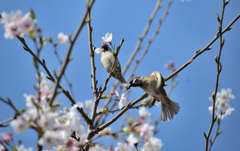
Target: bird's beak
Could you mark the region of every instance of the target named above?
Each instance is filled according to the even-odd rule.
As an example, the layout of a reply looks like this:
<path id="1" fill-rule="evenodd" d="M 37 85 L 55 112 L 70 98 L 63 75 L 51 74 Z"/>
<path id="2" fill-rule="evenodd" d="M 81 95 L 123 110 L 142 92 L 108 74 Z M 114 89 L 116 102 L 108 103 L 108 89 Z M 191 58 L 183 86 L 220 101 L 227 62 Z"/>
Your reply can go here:
<path id="1" fill-rule="evenodd" d="M 127 89 L 131 89 L 129 88 L 133 85 L 129 84 L 127 88 Z"/>

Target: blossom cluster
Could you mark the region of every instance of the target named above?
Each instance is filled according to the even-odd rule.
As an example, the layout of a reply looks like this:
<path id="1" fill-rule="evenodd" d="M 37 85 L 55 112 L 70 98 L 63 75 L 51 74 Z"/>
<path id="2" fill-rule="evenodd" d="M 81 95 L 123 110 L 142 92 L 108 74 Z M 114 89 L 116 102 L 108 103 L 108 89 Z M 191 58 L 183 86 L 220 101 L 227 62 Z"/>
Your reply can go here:
<path id="1" fill-rule="evenodd" d="M 132 151 L 136 150 L 135 147 L 142 151 L 150 151 L 148 150 L 155 151 L 160 151 L 163 145 L 161 140 L 155 137 L 154 136 L 154 126 L 152 126 L 148 123 L 151 121 L 150 115 L 152 114 L 144 107 L 143 107 L 139 109 L 139 117 L 135 122 L 133 119 L 129 119 L 128 124 L 128 126 L 124 127 L 122 131 L 129 136 L 125 139 L 124 143 L 120 142 L 118 142 L 116 147 L 112 147 L 106 148 L 103 146 L 99 145 L 95 145 L 95 146 L 90 148 L 90 150 L 112 151 Z M 110 134 L 111 129 L 107 128 L 109 129 L 102 131 L 101 134 Z M 143 141 L 143 146 L 141 147 L 137 144 L 141 144 Z"/>
<path id="2" fill-rule="evenodd" d="M 142 151 L 152 150 L 153 151 L 160 151 L 162 146 L 163 145 L 161 140 L 155 137 L 154 136 L 154 131 L 153 133 L 154 127 L 155 126 L 150 125 L 151 119 L 150 117 L 151 113 L 144 107 L 143 107 L 139 109 L 139 117 L 137 120 L 137 121 L 130 120 L 129 122 L 129 126 L 126 127 L 122 130 L 125 132 L 130 135 L 128 137 L 128 138 L 125 142 L 125 144 L 119 143 L 117 149 L 119 148 L 120 151 L 121 149 L 128 150 L 134 150 L 134 144 L 139 144 L 140 140 L 142 140 L 144 144 L 143 145 Z M 134 135 L 138 137 L 139 138 L 134 137 Z"/>
<path id="3" fill-rule="evenodd" d="M 14 12 L 13 11 L 9 14 L 8 14 L 5 12 L 1 13 L 1 22 L 4 26 L 5 31 L 4 36 L 7 40 L 8 38 L 12 39 L 15 38 L 17 36 L 23 36 L 27 33 L 32 34 L 30 35 L 34 37 L 41 32 L 41 28 L 37 28 L 36 25 L 37 21 L 34 16 L 34 14 L 33 12 L 29 12 L 24 15 L 22 13 L 19 9 L 18 11 Z"/>
<path id="4" fill-rule="evenodd" d="M 236 96 L 232 95 L 232 91 L 229 87 L 226 91 L 226 89 L 221 89 L 221 93 L 218 92 L 216 96 L 215 105 L 215 114 L 217 115 L 218 119 L 223 119 L 227 116 L 231 114 L 231 112 L 235 110 L 235 109 L 231 107 L 228 103 L 230 100 L 236 98 L 234 97 Z M 211 106 L 207 109 L 211 112 L 212 115 L 213 106 Z M 212 101 L 213 101 L 212 97 L 210 97 L 209 100 Z"/>
<path id="5" fill-rule="evenodd" d="M 15 120 L 10 123 L 16 133 L 20 133 L 21 134 L 25 133 L 27 128 L 32 128 L 36 130 L 40 134 L 40 139 L 38 140 L 38 144 L 43 146 L 47 149 L 67 149 L 72 150 L 77 149 L 78 145 L 82 144 L 86 137 L 83 124 L 81 124 L 81 119 L 75 110 L 76 106 L 83 107 L 83 103 L 79 103 L 70 108 L 65 108 L 61 110 L 56 107 L 49 107 L 48 102 L 49 98 L 51 98 L 53 90 L 50 82 L 45 79 L 42 73 L 38 78 L 40 82 L 38 86 L 40 91 L 36 95 L 32 95 L 24 94 L 25 99 L 27 107 L 28 107 L 27 111 L 19 116 Z M 76 138 L 72 138 L 71 135 L 74 130 Z M 89 108 L 91 103 L 91 102 L 90 99 L 87 103 Z"/>
<path id="6" fill-rule="evenodd" d="M 112 33 L 106 33 L 104 38 L 103 36 L 102 38 L 103 42 L 102 40 L 102 45 L 106 44 L 104 43 L 107 42 L 112 46 L 112 43 L 111 43 L 113 35 L 112 37 Z M 95 51 L 97 54 L 101 54 L 103 52 L 103 48 L 96 48 Z"/>

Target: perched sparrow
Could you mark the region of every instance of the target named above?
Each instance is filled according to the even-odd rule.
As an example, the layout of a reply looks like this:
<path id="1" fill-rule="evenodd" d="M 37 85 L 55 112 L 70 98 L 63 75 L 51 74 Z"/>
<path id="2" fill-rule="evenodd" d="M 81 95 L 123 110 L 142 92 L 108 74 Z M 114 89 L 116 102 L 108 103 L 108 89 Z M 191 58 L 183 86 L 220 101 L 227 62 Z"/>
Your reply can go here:
<path id="1" fill-rule="evenodd" d="M 160 101 L 161 105 L 161 120 L 163 121 L 167 121 L 171 120 L 174 116 L 174 115 L 178 113 L 180 108 L 178 103 L 171 100 L 167 95 L 163 87 L 166 85 L 164 79 L 160 73 L 156 71 L 155 71 L 150 75 L 148 75 L 144 77 L 136 77 L 132 79 L 131 79 L 129 88 L 130 87 L 140 87 L 150 96 L 149 100 L 146 105 L 147 106 L 152 107 L 155 103 L 156 101 Z"/>
<path id="2" fill-rule="evenodd" d="M 102 45 L 103 44 L 102 48 L 103 50 L 101 57 L 101 62 L 103 66 L 109 74 L 112 71 L 110 71 L 114 63 L 115 58 L 111 51 L 110 50 L 109 46 L 105 43 L 103 41 Z M 128 83 L 127 83 L 122 75 L 121 71 L 121 67 L 119 62 L 117 58 L 116 57 L 115 65 L 113 69 L 113 71 L 111 75 L 121 83 L 123 87 L 126 91 L 129 89 Z"/>

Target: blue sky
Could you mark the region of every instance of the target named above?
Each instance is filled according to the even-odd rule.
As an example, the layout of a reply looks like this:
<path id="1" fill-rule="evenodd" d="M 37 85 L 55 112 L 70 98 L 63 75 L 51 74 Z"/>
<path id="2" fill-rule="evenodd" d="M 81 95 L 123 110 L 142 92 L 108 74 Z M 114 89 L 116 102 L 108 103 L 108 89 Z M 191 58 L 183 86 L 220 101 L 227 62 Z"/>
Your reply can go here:
<path id="1" fill-rule="evenodd" d="M 212 50 L 206 52 L 193 61 L 194 62 L 178 74 L 177 80 L 179 84 L 173 91 L 171 95 L 171 99 L 180 103 L 180 112 L 171 122 L 161 122 L 159 126 L 159 132 L 156 137 L 162 140 L 164 145 L 162 149 L 167 151 L 184 150 L 189 150 L 200 151 L 204 149 L 205 143 L 203 132 L 207 132 L 210 124 L 211 116 L 208 107 L 212 105 L 208 99 L 211 95 L 215 86 L 216 70 L 216 66 L 214 58 L 218 52 L 219 42 L 217 41 L 213 46 Z M 216 13 L 221 14 L 222 1 L 210 0 L 196 0 L 188 1 L 174 0 L 169 14 L 163 24 L 159 34 L 152 44 L 148 53 L 141 63 L 136 72 L 138 76 L 150 75 L 153 71 L 160 71 L 165 78 L 172 73 L 163 67 L 168 61 L 174 61 L 176 69 L 180 67 L 192 57 L 197 49 L 204 48 L 213 38 L 216 34 L 218 29 L 218 23 L 216 17 Z M 102 1 L 96 1 L 92 10 L 93 42 L 94 46 L 101 47 L 101 38 L 105 33 L 109 32 L 113 33 L 113 43 L 118 45 L 122 38 L 126 39 L 118 56 L 122 66 L 124 67 L 136 44 L 144 28 L 155 5 L 156 1 L 150 1 L 104 0 Z M 240 112 L 239 100 L 240 96 L 239 89 L 240 82 L 239 77 L 239 67 L 237 67 L 240 62 L 239 55 L 240 43 L 239 39 L 240 33 L 240 20 L 232 26 L 232 30 L 224 34 L 225 42 L 223 49 L 221 60 L 223 67 L 220 77 L 219 91 L 223 88 L 231 88 L 235 99 L 230 102 L 231 106 L 235 108 L 231 115 L 222 121 L 220 129 L 224 131 L 217 139 L 213 146 L 213 150 L 223 151 L 228 150 L 235 151 L 239 149 L 240 132 L 237 130 L 240 126 L 240 120 L 238 116 Z M 1 72 L 0 85 L 0 96 L 4 98 L 9 97 L 18 108 L 25 108 L 25 103 L 23 93 L 34 94 L 35 90 L 31 86 L 37 82 L 35 76 L 36 72 L 32 64 L 32 58 L 27 52 L 22 49 L 22 44 L 16 39 L 12 40 L 3 38 L 4 30 L 1 24 L 0 31 L 0 68 Z M 37 25 L 43 29 L 43 35 L 47 37 L 51 36 L 54 41 L 56 41 L 58 32 L 63 32 L 67 34 L 74 32 L 78 25 L 85 10 L 85 1 L 81 1 L 73 0 L 69 1 L 57 0 L 48 1 L 26 0 L 19 1 L 15 0 L 2 0 L 0 7 L 0 12 L 7 12 L 21 10 L 24 14 L 32 8 L 36 15 L 37 21 Z M 92 92 L 90 85 L 91 81 L 90 76 L 90 63 L 88 46 L 87 27 L 85 25 L 74 47 L 73 53 L 74 59 L 68 66 L 66 72 L 70 80 L 73 84 L 76 100 L 81 101 L 88 99 L 93 99 Z M 240 1 L 236 1 L 231 0 L 226 9 L 223 24 L 224 28 L 240 13 Z M 43 50 L 41 57 L 45 59 L 50 71 L 54 69 L 59 70 L 60 66 L 55 57 L 51 45 L 47 45 Z M 158 18 L 162 16 L 166 8 L 168 1 L 163 0 L 164 6 L 158 13 L 152 24 L 148 34 L 141 45 L 146 46 L 149 38 L 152 36 L 157 26 Z M 108 75 L 105 71 L 100 62 L 100 55 L 95 54 L 96 61 L 98 85 L 103 84 Z M 16 134 L 17 139 L 22 139 L 25 145 L 35 147 L 36 136 L 33 131 L 29 130 L 25 136 Z M 12 116 L 13 112 L 9 107 L 1 102 L 0 111 L 0 122 Z M 129 100 L 134 100 L 144 93 L 140 88 L 133 88 Z M 57 50 L 63 59 L 66 52 L 67 45 L 60 45 Z M 151 111 L 153 120 L 160 112 L 159 108 L 155 106 Z M 63 102 L 66 107 L 71 105 L 62 94 L 57 102 Z M 125 113 L 132 117 L 138 117 L 138 112 L 135 110 Z M 116 81 L 112 78 L 106 92 L 110 92 L 110 86 Z M 0 132 L 13 131 L 11 128 L 1 128 Z M 127 78 L 131 72 L 133 65 L 132 65 L 125 76 Z M 30 40 L 26 40 L 30 47 L 34 48 L 33 44 Z M 62 79 L 62 85 L 67 88 L 66 83 Z M 123 120 L 119 119 L 115 125 L 118 125 Z M 143 50 L 141 50 L 136 57 L 140 56 Z M 111 145 L 104 141 L 103 142 L 106 146 Z"/>

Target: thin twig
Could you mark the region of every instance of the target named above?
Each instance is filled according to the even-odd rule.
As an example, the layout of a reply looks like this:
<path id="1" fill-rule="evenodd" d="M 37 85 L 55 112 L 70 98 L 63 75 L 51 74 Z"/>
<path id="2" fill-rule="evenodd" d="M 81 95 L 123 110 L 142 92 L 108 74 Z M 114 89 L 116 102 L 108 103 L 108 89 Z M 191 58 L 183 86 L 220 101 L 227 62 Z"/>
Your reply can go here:
<path id="1" fill-rule="evenodd" d="M 43 60 L 41 61 L 32 51 L 28 46 L 25 41 L 24 38 L 17 36 L 17 37 L 24 46 L 22 47 L 31 54 L 38 62 L 44 69 L 48 75 L 50 77 L 46 77 L 53 82 L 55 82 L 55 79 L 54 78 L 48 69 L 45 63 L 45 60 Z M 69 92 L 62 88 L 63 87 L 59 84 L 58 83 L 58 87 L 65 95 L 71 102 L 72 106 L 77 103 L 75 101 L 74 99 L 73 99 L 69 93 Z M 89 125 L 91 122 L 91 121 L 85 113 L 82 108 L 77 107 L 76 109 L 80 112 L 82 116 L 86 121 Z"/>
<path id="2" fill-rule="evenodd" d="M 104 109 L 106 110 L 102 109 L 104 110 L 99 112 L 98 111 L 97 116 L 103 114 L 105 114 L 112 113 L 112 114 L 118 111 L 121 111 L 123 109 L 118 109 L 112 110 Z M 137 109 L 143 106 L 142 104 L 136 106 L 132 106 L 128 109 Z M 125 106 L 124 105 L 124 107 L 125 107 Z"/>
<path id="3" fill-rule="evenodd" d="M 94 57 L 94 52 L 92 42 L 92 34 L 91 19 L 90 21 L 91 17 L 91 10 L 89 10 L 88 19 L 89 20 L 88 23 L 88 37 L 89 49 L 91 64 L 91 73 L 92 85 L 91 89 L 92 87 L 94 98 L 94 106 L 92 112 L 91 119 L 94 123 L 95 120 L 97 107 L 99 103 L 99 100 L 97 100 L 98 96 L 97 82 L 96 79 L 96 69 Z M 91 125 L 90 125 L 91 127 L 93 126 Z"/>
<path id="4" fill-rule="evenodd" d="M 211 48 L 210 46 L 219 38 L 220 34 L 218 32 L 214 38 L 213 38 L 211 42 L 206 45 L 202 50 L 197 50 L 194 56 L 182 66 L 179 68 L 174 72 L 166 78 L 165 77 L 165 81 L 167 81 L 176 75 L 190 64 L 191 64 L 193 60 L 194 60 L 200 55 L 207 50 L 210 50 Z M 240 18 L 240 14 L 221 32 L 221 35 L 230 30 L 232 25 Z"/>
<path id="5" fill-rule="evenodd" d="M 133 102 L 132 101 L 128 103 L 129 104 L 123 107 L 121 112 L 120 112 L 114 117 L 106 123 L 96 128 L 95 130 L 91 131 L 92 134 L 90 135 L 93 136 L 104 129 L 109 126 L 122 116 L 126 111 L 142 100 L 148 96 L 148 94 L 145 94 Z M 91 139 L 93 137 L 90 137 L 90 138 Z"/>
<path id="6" fill-rule="evenodd" d="M 4 121 L 0 122 L 0 127 L 4 127 L 4 124 L 9 122 L 15 119 L 16 119 L 16 117 L 12 117 Z"/>
<path id="7" fill-rule="evenodd" d="M 212 118 L 211 122 L 207 135 L 204 132 L 205 140 L 205 151 L 210 151 L 213 144 L 213 141 L 212 143 L 210 137 L 212 130 L 212 129 L 216 121 L 217 117 L 216 115 L 215 117 L 215 106 L 217 91 L 218 91 L 219 77 L 222 70 L 222 66 L 220 60 L 222 50 L 223 44 L 224 46 L 224 41 L 222 39 L 222 33 L 223 35 L 222 29 L 222 25 L 224 14 L 225 8 L 227 4 L 225 1 L 226 0 L 223 0 L 222 11 L 221 17 L 220 20 L 217 14 L 217 18 L 219 22 L 218 34 L 220 38 L 218 39 L 220 40 L 218 56 L 215 57 L 216 65 L 217 65 L 216 80 L 215 85 L 215 89 L 212 95 Z M 209 138 L 210 140 L 210 146 L 208 149 L 209 142 Z M 218 132 L 219 128 L 218 130 L 217 128 L 217 134 Z M 215 137 L 214 140 L 216 139 Z M 218 120 L 220 120 L 219 118 Z M 219 124 L 220 126 L 220 123 Z"/>
<path id="8" fill-rule="evenodd" d="M 19 113 L 19 112 L 15 106 L 13 104 L 9 98 L 7 98 L 7 100 L 4 99 L 0 97 L 0 100 L 11 107 L 15 112 L 15 114 Z"/>
<path id="9" fill-rule="evenodd" d="M 52 105 L 57 94 L 58 85 L 59 85 L 61 78 L 64 73 L 69 61 L 70 56 L 72 51 L 72 49 L 75 43 L 78 36 L 86 22 L 86 19 L 90 9 L 93 5 L 95 1 L 96 0 L 92 0 L 87 6 L 87 8 L 79 25 L 74 35 L 73 34 L 73 38 L 70 39 L 70 43 L 68 49 L 63 63 L 60 70 L 57 78 L 54 83 L 55 83 L 55 84 L 52 96 L 50 101 L 49 102 L 50 107 Z"/>
<path id="10" fill-rule="evenodd" d="M 219 119 L 218 118 L 218 123 L 216 132 L 214 137 L 212 141 L 210 141 L 209 150 L 210 151 L 212 147 L 212 146 L 216 139 L 219 134 L 221 134 L 222 131 L 219 131 L 220 127 L 221 120 Z"/>
<path id="11" fill-rule="evenodd" d="M 97 114 L 97 107 L 100 100 L 102 96 L 102 95 L 105 91 L 107 87 L 107 84 L 109 80 L 110 79 L 112 74 L 114 70 L 115 65 L 117 60 L 117 57 L 118 53 L 115 53 L 114 56 L 115 58 L 112 66 L 109 75 L 106 80 L 103 89 L 100 88 L 99 92 L 98 97 L 95 102 L 94 105 L 93 109 L 92 114 L 94 114 L 95 117 L 94 116 L 94 120 L 95 118 Z M 94 136 L 95 134 L 96 133 L 92 133 L 93 128 L 95 128 L 95 127 L 93 124 L 90 130 L 88 128 L 88 140 Z M 122 39 L 120 43 L 119 47 L 121 47 L 124 41 L 124 39 Z M 94 123 L 93 119 L 92 122 Z"/>
<path id="12" fill-rule="evenodd" d="M 72 85 L 72 84 L 68 79 L 66 74 L 64 73 L 63 75 L 65 79 L 65 80 L 67 83 L 69 87 L 70 91 L 71 94 L 74 99 L 75 99 L 73 90 Z M 62 61 L 59 55 L 56 46 L 57 48 L 57 45 L 53 43 L 52 44 L 54 48 L 54 53 L 60 64 L 61 65 L 62 65 Z M 71 58 L 70 61 L 72 60 Z"/>
<path id="13" fill-rule="evenodd" d="M 152 13 L 151 14 L 147 23 L 140 37 L 139 38 L 134 50 L 133 51 L 127 62 L 127 63 L 124 68 L 122 74 L 124 75 L 132 62 L 135 57 L 137 53 L 141 48 L 142 41 L 143 41 L 147 34 L 152 23 L 152 21 L 155 17 L 157 13 L 161 6 L 161 1 L 163 0 L 158 0 L 156 3 Z M 117 87 L 119 83 L 118 79 L 113 85 L 110 91 L 111 92 L 113 92 Z M 104 103 L 103 108 L 107 108 L 107 107 L 109 104 L 112 98 L 111 96 L 110 99 L 109 97 L 106 103 Z M 103 118 L 102 122 L 105 122 L 106 116 L 104 116 L 104 120 Z M 102 117 L 103 116 L 101 116 L 96 123 L 100 122 L 99 121 Z M 113 108 L 116 104 L 117 103 L 114 103 L 111 108 Z"/>
<path id="14" fill-rule="evenodd" d="M 167 8 L 162 18 L 161 16 L 159 19 L 159 23 L 155 31 L 155 32 L 152 37 L 149 38 L 148 43 L 144 51 L 140 57 L 141 58 L 136 59 L 136 62 L 134 67 L 130 75 L 127 80 L 127 81 L 131 81 L 130 80 L 135 74 L 135 72 L 138 66 L 143 59 L 146 55 L 150 47 L 152 42 L 156 37 L 159 34 L 160 30 L 161 27 L 163 22 L 166 18 L 169 13 L 170 8 L 172 3 L 172 1 L 170 0 L 168 4 Z"/>

